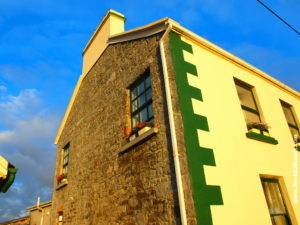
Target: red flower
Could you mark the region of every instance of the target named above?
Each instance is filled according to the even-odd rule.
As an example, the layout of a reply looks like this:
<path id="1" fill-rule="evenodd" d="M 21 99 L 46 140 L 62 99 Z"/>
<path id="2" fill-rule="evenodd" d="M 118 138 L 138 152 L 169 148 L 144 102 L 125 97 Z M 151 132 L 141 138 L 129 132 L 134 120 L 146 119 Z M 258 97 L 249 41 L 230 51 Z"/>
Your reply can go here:
<path id="1" fill-rule="evenodd" d="M 65 174 L 61 174 L 57 176 L 56 179 L 57 181 L 61 181 L 62 179 L 66 177 Z"/>
<path id="2" fill-rule="evenodd" d="M 138 128 L 142 128 L 146 126 L 151 126 L 152 128 L 153 124 L 152 122 L 142 122 L 137 125 Z"/>
<path id="3" fill-rule="evenodd" d="M 129 135 L 131 133 L 131 129 L 127 127 L 124 128 L 124 133 L 125 135 Z"/>

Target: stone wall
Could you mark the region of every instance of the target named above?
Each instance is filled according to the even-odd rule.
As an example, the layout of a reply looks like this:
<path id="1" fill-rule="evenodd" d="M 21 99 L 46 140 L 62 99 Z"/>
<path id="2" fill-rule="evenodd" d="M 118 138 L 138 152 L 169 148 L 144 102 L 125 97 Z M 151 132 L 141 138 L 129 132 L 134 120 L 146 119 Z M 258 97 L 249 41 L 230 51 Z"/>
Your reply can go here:
<path id="1" fill-rule="evenodd" d="M 70 142 L 70 154 L 68 180 L 68 184 L 57 190 L 56 179 L 54 183 L 52 215 L 52 224 L 55 224 L 56 209 L 63 207 L 64 225 L 144 225 L 165 225 L 180 224 L 180 216 L 178 203 L 173 159 L 167 117 L 162 69 L 158 44 L 161 34 L 146 38 L 110 45 L 98 60 L 83 81 L 57 146 L 57 155 L 55 177 L 59 174 L 59 169 L 61 165 L 61 151 L 66 144 Z M 126 89 L 142 75 L 149 67 L 153 93 L 154 123 L 159 132 L 153 137 L 122 155 L 118 155 L 121 149 L 128 141 L 124 131 L 126 124 Z"/>

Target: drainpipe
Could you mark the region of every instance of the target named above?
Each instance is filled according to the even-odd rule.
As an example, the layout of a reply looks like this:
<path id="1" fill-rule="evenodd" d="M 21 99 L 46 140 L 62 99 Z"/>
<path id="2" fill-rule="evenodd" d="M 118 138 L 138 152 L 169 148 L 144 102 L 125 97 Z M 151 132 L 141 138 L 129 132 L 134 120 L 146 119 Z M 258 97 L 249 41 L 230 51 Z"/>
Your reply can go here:
<path id="1" fill-rule="evenodd" d="M 171 22 L 167 22 L 168 27 L 159 42 L 163 72 L 164 79 L 165 85 L 166 97 L 168 113 L 169 121 L 170 125 L 171 139 L 173 153 L 175 168 L 176 181 L 178 193 L 180 212 L 182 225 L 187 225 L 187 220 L 184 195 L 183 189 L 182 178 L 181 172 L 179 156 L 177 142 L 173 112 L 171 97 L 171 93 L 169 84 L 167 66 L 164 49 L 164 41 L 168 36 L 172 28 L 172 24 L 169 23 Z"/>

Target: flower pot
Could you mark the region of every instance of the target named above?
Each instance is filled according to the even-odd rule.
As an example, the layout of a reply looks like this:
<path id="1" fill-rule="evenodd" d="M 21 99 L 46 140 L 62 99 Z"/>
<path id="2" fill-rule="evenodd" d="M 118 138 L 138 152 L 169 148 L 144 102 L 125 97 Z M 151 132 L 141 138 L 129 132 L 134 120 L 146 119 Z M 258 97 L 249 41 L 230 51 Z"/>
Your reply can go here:
<path id="1" fill-rule="evenodd" d="M 146 126 L 142 128 L 138 131 L 138 135 L 141 135 L 151 129 L 151 127 L 150 126 Z"/>
<path id="2" fill-rule="evenodd" d="M 67 182 L 67 178 L 63 178 L 60 182 L 62 183 L 66 183 Z"/>
<path id="3" fill-rule="evenodd" d="M 259 129 L 255 128 L 252 128 L 248 131 L 251 132 L 260 134 L 261 133 Z"/>
<path id="4" fill-rule="evenodd" d="M 135 139 L 136 138 L 136 134 L 131 134 L 133 135 L 129 136 L 129 141 L 131 141 Z"/>
<path id="5" fill-rule="evenodd" d="M 263 131 L 263 135 L 268 136 L 270 136 L 269 132 L 265 131 Z"/>

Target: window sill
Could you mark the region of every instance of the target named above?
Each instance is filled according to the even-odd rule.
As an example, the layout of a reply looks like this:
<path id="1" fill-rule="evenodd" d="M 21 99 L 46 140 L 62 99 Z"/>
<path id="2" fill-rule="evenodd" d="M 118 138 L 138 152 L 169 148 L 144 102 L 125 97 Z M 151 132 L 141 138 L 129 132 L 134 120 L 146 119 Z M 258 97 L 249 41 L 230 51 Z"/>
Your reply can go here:
<path id="1" fill-rule="evenodd" d="M 151 128 L 151 129 L 142 134 L 126 144 L 122 147 L 120 153 L 119 151 L 119 156 L 120 156 L 126 153 L 136 146 L 141 144 L 152 137 L 158 133 L 158 129 L 156 128 Z"/>
<path id="2" fill-rule="evenodd" d="M 249 132 L 247 133 L 246 134 L 246 135 L 248 138 L 260 141 L 267 143 L 274 144 L 274 145 L 278 144 L 278 142 L 275 138 L 261 134 L 253 132 Z"/>
<path id="3" fill-rule="evenodd" d="M 64 181 L 66 182 L 63 182 L 59 184 L 56 186 L 56 190 L 58 190 L 68 185 L 68 181 Z"/>

